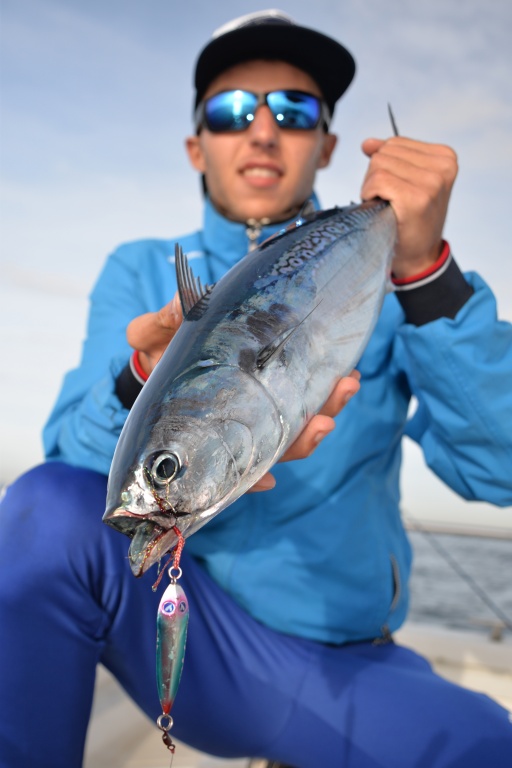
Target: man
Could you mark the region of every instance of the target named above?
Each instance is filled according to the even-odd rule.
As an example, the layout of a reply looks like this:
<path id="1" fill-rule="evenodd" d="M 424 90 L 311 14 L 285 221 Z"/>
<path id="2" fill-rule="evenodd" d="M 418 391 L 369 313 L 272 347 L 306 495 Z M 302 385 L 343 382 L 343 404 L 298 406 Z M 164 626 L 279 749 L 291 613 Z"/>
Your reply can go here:
<path id="1" fill-rule="evenodd" d="M 184 585 L 190 602 L 189 642 L 182 680 L 173 712 L 175 736 L 214 755 L 258 756 L 297 768 L 342 768 L 509 765 L 512 759 L 512 729 L 506 711 L 490 700 L 438 679 L 425 660 L 391 642 L 391 633 L 406 617 L 410 549 L 398 515 L 400 440 L 405 431 L 422 444 L 428 462 L 443 479 L 464 496 L 510 505 L 512 496 L 510 408 L 512 328 L 496 321 L 492 293 L 478 277 L 463 278 L 441 236 L 457 165 L 452 149 L 395 137 L 387 141 L 368 139 L 362 147 L 370 159 L 361 197 L 389 199 L 397 216 L 399 234 L 393 269 L 398 294 L 387 297 L 379 323 L 360 362 L 361 392 L 336 416 L 358 387 L 358 374 L 342 380 L 320 414 L 314 418 L 285 458 L 309 457 L 274 467 L 276 486 L 270 493 L 248 493 L 188 540 L 182 560 Z M 144 241 L 123 246 L 110 257 L 93 293 L 88 335 L 81 366 L 68 375 L 44 435 L 49 463 L 30 472 L 9 489 L 2 504 L 1 597 L 4 619 L 2 689 L 10 695 L 0 719 L 2 766 L 74 767 L 80 765 L 97 661 L 104 663 L 151 718 L 160 714 L 153 678 L 156 609 L 160 595 L 152 594 L 147 580 L 133 580 L 126 562 L 126 539 L 100 524 L 105 498 L 105 477 L 126 412 L 181 322 L 170 258 L 175 241 Z M 203 49 L 196 66 L 196 134 L 187 140 L 187 152 L 206 189 L 204 229 L 179 239 L 203 282 L 214 282 L 250 248 L 295 216 L 309 202 L 318 205 L 312 189 L 317 169 L 328 166 L 336 141 L 327 129 L 334 106 L 352 79 L 355 68 L 350 54 L 334 40 L 299 26 L 281 13 L 264 12 L 229 24 Z M 411 394 L 420 402 L 414 419 L 406 421 Z M 272 488 L 274 477 L 265 477 L 258 490 Z M 302 106 L 287 109 L 298 90 Z"/>

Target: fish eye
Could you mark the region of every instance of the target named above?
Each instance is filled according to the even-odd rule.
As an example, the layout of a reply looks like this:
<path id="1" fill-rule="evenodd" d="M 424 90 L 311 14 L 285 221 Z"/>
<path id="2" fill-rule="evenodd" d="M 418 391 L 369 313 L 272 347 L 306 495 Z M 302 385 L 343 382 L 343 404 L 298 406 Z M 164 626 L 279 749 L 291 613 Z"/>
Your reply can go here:
<path id="1" fill-rule="evenodd" d="M 169 484 L 177 475 L 181 467 L 179 456 L 171 452 L 162 452 L 153 457 L 150 460 L 148 468 L 150 473 L 151 479 L 156 486 L 164 486 Z"/>

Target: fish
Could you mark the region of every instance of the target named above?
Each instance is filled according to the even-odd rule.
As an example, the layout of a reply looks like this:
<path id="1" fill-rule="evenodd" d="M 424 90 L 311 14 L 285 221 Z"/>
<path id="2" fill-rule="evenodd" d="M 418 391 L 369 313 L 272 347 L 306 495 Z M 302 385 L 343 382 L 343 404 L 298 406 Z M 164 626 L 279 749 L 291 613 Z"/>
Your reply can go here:
<path id="1" fill-rule="evenodd" d="M 109 476 L 104 522 L 131 538 L 128 558 L 134 576 L 141 576 L 177 544 L 176 528 L 187 538 L 252 487 L 275 464 L 325 402 L 339 379 L 355 367 L 369 341 L 390 283 L 390 267 L 397 235 L 396 219 L 390 203 L 378 199 L 303 215 L 268 239 L 229 270 L 214 286 L 203 286 L 193 273 L 183 252 L 176 246 L 176 274 L 184 321 L 142 389 L 129 414 L 117 444 Z"/>

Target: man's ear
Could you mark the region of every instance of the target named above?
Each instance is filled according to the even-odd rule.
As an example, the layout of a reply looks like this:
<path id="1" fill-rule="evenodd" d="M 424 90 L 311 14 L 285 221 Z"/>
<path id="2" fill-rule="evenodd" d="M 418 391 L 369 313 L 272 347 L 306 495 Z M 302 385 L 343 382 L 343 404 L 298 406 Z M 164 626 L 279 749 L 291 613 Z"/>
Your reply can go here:
<path id="1" fill-rule="evenodd" d="M 204 174 L 205 172 L 205 166 L 204 153 L 203 153 L 200 141 L 200 136 L 195 135 L 186 138 L 185 145 L 189 160 L 194 169 Z"/>
<path id="2" fill-rule="evenodd" d="M 330 133 L 325 133 L 323 139 L 323 143 L 317 166 L 318 169 L 327 167 L 329 164 L 333 153 L 337 143 L 337 135 Z"/>

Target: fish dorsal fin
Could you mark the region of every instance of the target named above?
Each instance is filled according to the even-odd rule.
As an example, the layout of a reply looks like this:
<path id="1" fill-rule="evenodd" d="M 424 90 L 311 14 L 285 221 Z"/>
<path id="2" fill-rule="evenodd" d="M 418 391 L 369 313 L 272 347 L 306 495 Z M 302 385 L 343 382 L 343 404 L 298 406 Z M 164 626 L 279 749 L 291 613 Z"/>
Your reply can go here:
<path id="1" fill-rule="evenodd" d="M 284 347 L 293 335 L 315 311 L 321 302 L 318 303 L 300 322 L 290 328 L 288 328 L 280 334 L 267 345 L 260 350 L 256 359 L 256 365 L 258 369 L 264 368 Z"/>
<path id="2" fill-rule="evenodd" d="M 178 290 L 184 318 L 188 320 L 195 320 L 200 318 L 206 309 L 208 302 L 208 298 L 214 286 L 212 285 L 203 286 L 200 279 L 195 277 L 189 264 L 187 258 L 179 244 L 175 244 L 175 262 Z"/>

